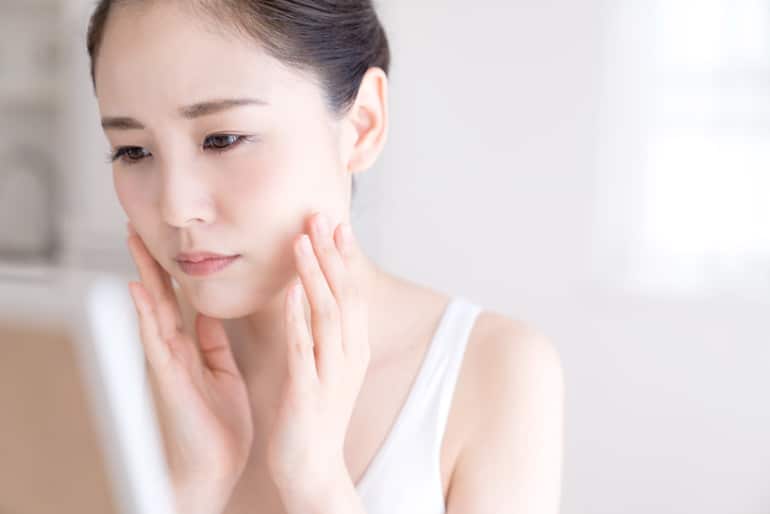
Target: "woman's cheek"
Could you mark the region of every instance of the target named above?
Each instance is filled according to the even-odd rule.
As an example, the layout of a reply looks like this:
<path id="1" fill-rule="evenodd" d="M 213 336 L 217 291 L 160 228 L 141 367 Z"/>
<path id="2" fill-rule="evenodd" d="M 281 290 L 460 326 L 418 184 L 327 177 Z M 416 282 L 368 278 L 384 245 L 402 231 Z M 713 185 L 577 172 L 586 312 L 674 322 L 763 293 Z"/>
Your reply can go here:
<path id="1" fill-rule="evenodd" d="M 113 170 L 113 182 L 116 195 L 120 204 L 127 216 L 131 220 L 135 220 L 140 213 L 142 202 L 142 197 L 141 190 L 136 181 L 127 177 L 118 170 Z"/>
<path id="2" fill-rule="evenodd" d="M 257 157 L 251 156 L 245 156 L 239 159 L 225 176 L 225 183 L 222 188 L 228 195 L 232 195 L 254 205 L 273 205 L 277 201 L 285 202 L 293 195 L 291 190 L 293 182 L 290 171 L 286 166 L 286 161 L 281 159 L 279 155 L 266 153 Z"/>

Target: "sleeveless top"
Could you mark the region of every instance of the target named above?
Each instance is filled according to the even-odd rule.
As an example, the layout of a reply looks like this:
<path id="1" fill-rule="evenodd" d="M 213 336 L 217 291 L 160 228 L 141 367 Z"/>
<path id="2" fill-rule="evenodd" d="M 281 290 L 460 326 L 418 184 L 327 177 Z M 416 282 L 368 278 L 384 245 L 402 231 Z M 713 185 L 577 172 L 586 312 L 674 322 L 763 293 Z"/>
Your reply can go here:
<path id="1" fill-rule="evenodd" d="M 441 446 L 454 391 L 470 332 L 481 307 L 459 295 L 449 300 L 423 358 L 421 365 L 407 396 L 388 434 L 355 487 L 365 505 L 367 514 L 445 514 L 445 504 L 440 469 Z"/>

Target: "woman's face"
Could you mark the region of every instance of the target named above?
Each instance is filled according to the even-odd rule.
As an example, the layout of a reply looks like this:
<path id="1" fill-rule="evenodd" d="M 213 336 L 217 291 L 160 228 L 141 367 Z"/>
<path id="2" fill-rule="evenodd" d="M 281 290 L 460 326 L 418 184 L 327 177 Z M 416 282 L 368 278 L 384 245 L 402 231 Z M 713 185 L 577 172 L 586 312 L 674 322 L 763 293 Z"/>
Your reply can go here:
<path id="1" fill-rule="evenodd" d="M 308 78 L 286 68 L 254 44 L 211 31 L 172 2 L 158 2 L 149 7 L 122 7 L 111 13 L 95 70 L 99 109 L 113 156 L 113 179 L 119 202 L 154 258 L 169 272 L 198 311 L 223 319 L 245 316 L 267 302 L 284 287 L 295 271 L 291 243 L 298 233 L 306 231 L 305 221 L 314 210 L 326 213 L 334 225 L 348 218 L 350 176 L 345 162 L 351 139 L 344 123 L 334 120 L 324 105 L 321 89 Z M 175 260 L 178 253 L 197 251 L 241 256 L 228 267 L 212 275 L 197 277 L 186 274 Z M 204 102 L 250 98 L 259 102 L 221 107 L 190 106 Z"/>

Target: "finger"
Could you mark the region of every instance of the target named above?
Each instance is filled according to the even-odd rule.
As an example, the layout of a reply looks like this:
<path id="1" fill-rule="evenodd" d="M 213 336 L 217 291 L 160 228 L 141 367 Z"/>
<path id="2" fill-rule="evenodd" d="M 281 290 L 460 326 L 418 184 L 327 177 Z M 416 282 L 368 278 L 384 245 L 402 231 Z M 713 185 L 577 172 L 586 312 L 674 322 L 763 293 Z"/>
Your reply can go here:
<path id="1" fill-rule="evenodd" d="M 172 294 L 172 291 L 168 288 L 172 287 L 170 277 L 149 252 L 140 236 L 134 230 L 127 238 L 128 246 L 140 273 L 145 273 L 148 280 L 145 284 L 151 288 L 149 292 L 154 299 L 157 300 L 164 295 Z"/>
<path id="2" fill-rule="evenodd" d="M 171 353 L 169 348 L 159 334 L 158 328 L 152 305 L 152 300 L 141 283 L 129 282 L 128 287 L 136 310 L 139 323 L 141 341 L 145 355 L 151 366 L 159 379 L 163 374 L 163 370 L 167 369 L 171 358 Z"/>
<path id="3" fill-rule="evenodd" d="M 132 233 L 129 237 L 129 247 L 132 251 L 132 255 L 139 260 L 138 264 L 144 265 L 151 281 L 147 285 L 158 285 L 150 292 L 155 300 L 157 296 L 169 300 L 174 299 L 173 285 L 170 275 L 166 272 L 149 252 L 140 236 L 132 229 Z M 175 304 L 175 302 L 170 303 Z"/>
<path id="4" fill-rule="evenodd" d="M 311 240 L 305 233 L 295 243 L 297 270 L 310 306 L 312 335 L 318 367 L 319 379 L 324 380 L 328 373 L 334 373 L 334 364 L 342 355 L 340 320 L 339 308 L 318 262 Z"/>
<path id="5" fill-rule="evenodd" d="M 183 330 L 183 319 L 173 290 L 173 286 L 169 275 L 151 255 L 138 234 L 134 233 L 128 237 L 128 245 L 140 275 L 141 281 L 147 289 L 154 302 L 158 319 L 157 321 L 161 336 L 166 339 Z"/>
<path id="6" fill-rule="evenodd" d="M 340 316 L 340 329 L 342 337 L 338 340 L 344 353 L 348 354 L 348 346 L 351 342 L 349 335 L 350 330 L 348 325 L 355 322 L 357 314 L 358 293 L 351 273 L 344 261 L 329 229 L 328 220 L 322 215 L 317 215 L 313 220 L 313 238 L 318 261 L 336 303 Z"/>
<path id="7" fill-rule="evenodd" d="M 137 242 L 137 249 L 151 259 L 159 270 L 160 279 L 163 286 L 163 291 L 167 294 L 173 294 L 173 286 L 170 275 L 161 267 L 159 265 L 151 255 L 147 249 L 140 235 L 136 231 L 131 223 L 127 221 L 128 239 Z"/>
<path id="8" fill-rule="evenodd" d="M 314 352 L 314 342 L 308 330 L 302 300 L 303 293 L 301 281 L 297 278 L 287 290 L 285 305 L 285 317 L 287 340 L 288 365 L 290 378 L 297 384 L 301 386 L 317 383 L 319 379 Z"/>
<path id="9" fill-rule="evenodd" d="M 235 377 L 240 377 L 240 371 L 236 363 L 228 337 L 220 320 L 198 313 L 195 320 L 200 352 L 205 366 L 213 372 L 219 372 L 229 374 Z"/>
<path id="10" fill-rule="evenodd" d="M 346 305 L 343 309 L 342 339 L 345 345 L 345 352 L 350 353 L 354 348 L 361 352 L 362 356 L 368 359 L 371 352 L 369 345 L 368 322 L 368 313 L 365 296 L 361 288 L 361 274 L 357 256 L 359 252 L 350 222 L 344 221 L 338 225 L 334 233 L 334 243 L 345 265 L 348 275 L 348 279 L 352 285 L 344 295 Z"/>

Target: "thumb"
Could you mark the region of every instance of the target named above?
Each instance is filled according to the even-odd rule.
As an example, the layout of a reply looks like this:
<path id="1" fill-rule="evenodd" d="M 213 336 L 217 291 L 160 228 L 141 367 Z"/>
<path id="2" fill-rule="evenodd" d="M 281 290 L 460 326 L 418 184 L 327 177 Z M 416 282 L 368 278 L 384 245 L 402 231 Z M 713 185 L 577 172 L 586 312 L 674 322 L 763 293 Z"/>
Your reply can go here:
<path id="1" fill-rule="evenodd" d="M 205 315 L 197 312 L 195 323 L 198 336 L 200 350 L 204 366 L 215 372 L 224 372 L 229 374 L 240 375 L 227 335 L 220 320 Z"/>

